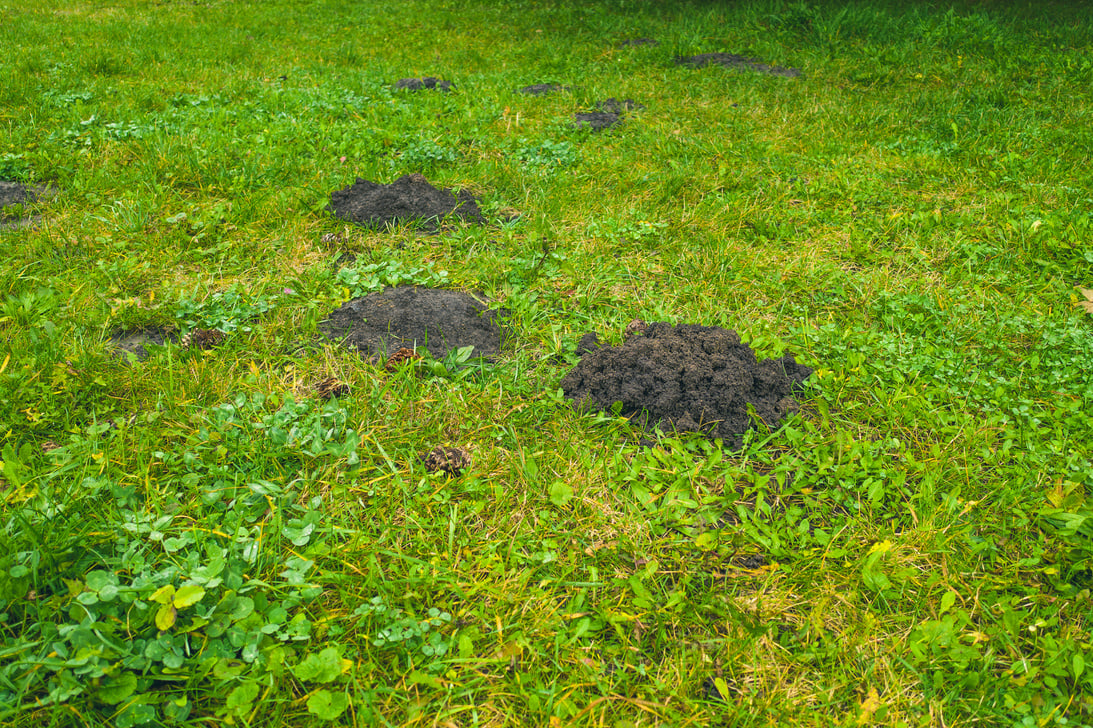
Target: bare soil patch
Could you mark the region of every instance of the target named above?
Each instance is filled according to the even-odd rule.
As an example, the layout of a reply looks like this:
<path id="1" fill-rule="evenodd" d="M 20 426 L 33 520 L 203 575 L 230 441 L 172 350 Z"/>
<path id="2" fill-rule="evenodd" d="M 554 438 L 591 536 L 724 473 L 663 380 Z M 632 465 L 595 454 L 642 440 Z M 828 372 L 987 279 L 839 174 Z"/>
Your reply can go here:
<path id="1" fill-rule="evenodd" d="M 177 331 L 164 327 L 142 327 L 115 331 L 110 338 L 110 343 L 124 354 L 131 353 L 136 356 L 137 360 L 145 360 L 149 354 L 146 345 L 164 346 L 169 342 L 177 342 L 179 338 Z"/>
<path id="2" fill-rule="evenodd" d="M 15 206 L 30 205 L 49 193 L 47 188 L 38 186 L 28 186 L 14 181 L 0 180 L 0 229 L 24 227 L 40 220 L 40 216 L 20 214 L 15 211 Z"/>
<path id="3" fill-rule="evenodd" d="M 422 78 L 406 78 L 400 79 L 394 84 L 395 89 L 400 90 L 418 91 L 425 90 L 438 90 L 444 92 L 449 92 L 454 88 L 454 84 L 450 81 L 441 79 L 434 77 L 426 77 Z"/>
<path id="4" fill-rule="evenodd" d="M 484 218 L 473 195 L 465 190 L 455 191 L 433 187 L 421 174 L 409 174 L 385 185 L 359 178 L 351 185 L 333 193 L 327 208 L 335 217 L 370 228 L 376 229 L 408 222 L 418 224 L 429 231 L 436 231 L 444 218 L 453 217 L 476 223 L 485 223 Z"/>
<path id="5" fill-rule="evenodd" d="M 363 356 L 381 363 L 400 349 L 427 350 L 432 357 L 439 359 L 455 349 L 473 345 L 475 357 L 499 356 L 504 336 L 499 320 L 504 313 L 487 308 L 486 298 L 460 292 L 411 286 L 399 286 L 351 300 L 332 312 L 329 318 L 320 325 L 320 330 L 330 339 L 340 341 L 359 350 Z"/>
<path id="6" fill-rule="evenodd" d="M 519 89 L 519 92 L 528 95 L 532 95 L 539 96 L 557 92 L 566 91 L 570 89 L 570 87 L 554 83 L 544 83 L 526 86 Z"/>
<path id="7" fill-rule="evenodd" d="M 579 344 L 580 362 L 560 383 L 564 393 L 578 407 L 609 411 L 618 406 L 619 413 L 650 433 L 657 427 L 666 431 L 700 432 L 712 439 L 720 438 L 728 448 L 740 448 L 743 434 L 754 425 L 748 410 L 749 404 L 763 424 L 772 429 L 799 407 L 793 396 L 813 370 L 797 363 L 792 356 L 759 361 L 750 347 L 742 343 L 735 332 L 718 327 L 658 322 L 632 331 L 620 346 L 599 346 L 595 335 L 586 335 Z"/>
<path id="8" fill-rule="evenodd" d="M 594 104 L 595 111 L 577 113 L 574 117 L 575 121 L 574 125 L 579 128 L 584 127 L 589 128 L 593 131 L 599 131 L 621 124 L 628 112 L 644 110 L 645 106 L 630 99 L 619 101 L 612 97 Z"/>
<path id="9" fill-rule="evenodd" d="M 767 64 L 755 59 L 728 53 L 709 53 L 675 58 L 675 64 L 696 68 L 701 68 L 711 65 L 717 65 L 736 70 L 749 70 L 771 75 L 787 77 L 798 77 L 802 75 L 801 69 Z"/>

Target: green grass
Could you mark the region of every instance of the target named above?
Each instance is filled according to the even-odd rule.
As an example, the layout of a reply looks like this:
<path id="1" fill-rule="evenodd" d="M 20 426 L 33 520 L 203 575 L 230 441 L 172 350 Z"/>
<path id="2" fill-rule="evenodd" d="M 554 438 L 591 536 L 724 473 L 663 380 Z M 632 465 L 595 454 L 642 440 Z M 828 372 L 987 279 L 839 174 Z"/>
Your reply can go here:
<path id="1" fill-rule="evenodd" d="M 54 186 L 59 193 L 36 206 L 42 226 L 0 230 L 0 712 L 4 726 L 113 725 L 1092 726 L 1093 323 L 1075 287 L 1093 288 L 1093 14 L 1088 3 L 1035 4 L 510 2 L 20 3 L 0 1 L 0 178 Z M 572 411 L 557 389 L 586 330 L 616 343 L 635 317 L 733 327 L 764 357 L 790 353 L 816 369 L 798 414 L 775 432 L 754 432 L 739 453 L 690 439 L 647 450 L 625 420 Z M 499 363 L 456 374 L 387 373 L 321 338 L 317 324 L 342 301 L 395 280 L 484 291 L 510 310 L 514 335 Z M 351 230 L 321 212 L 331 193 L 359 177 L 386 182 L 409 172 L 474 191 L 492 224 L 428 236 Z M 229 330 L 225 345 L 207 352 L 160 346 L 136 365 L 115 355 L 108 338 L 122 327 L 167 326 Z M 729 51 L 805 71 L 799 79 L 673 65 L 674 55 Z M 571 128 L 569 118 L 608 96 L 645 104 L 622 127 L 599 135 Z M 417 456 L 442 443 L 470 448 L 474 464 L 460 479 L 427 474 Z M 453 94 L 394 92 L 397 78 L 431 75 L 454 81 Z M 323 403 L 311 386 L 331 375 L 350 384 L 351 395 Z M 545 81 L 574 87 L 540 99 L 515 90 Z M 620 41 L 645 35 L 659 46 L 618 48 Z"/>

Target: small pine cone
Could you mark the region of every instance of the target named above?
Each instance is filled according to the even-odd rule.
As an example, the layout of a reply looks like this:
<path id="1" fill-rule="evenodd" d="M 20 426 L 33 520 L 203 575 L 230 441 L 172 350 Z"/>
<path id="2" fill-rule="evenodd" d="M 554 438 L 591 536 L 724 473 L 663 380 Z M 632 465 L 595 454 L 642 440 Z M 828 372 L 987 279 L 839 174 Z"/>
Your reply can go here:
<path id="1" fill-rule="evenodd" d="M 471 465 L 470 454 L 466 449 L 459 447 L 452 447 L 438 446 L 420 457 L 429 473 L 444 472 L 452 476 L 458 476 Z"/>
<path id="2" fill-rule="evenodd" d="M 648 324 L 643 320 L 638 317 L 627 324 L 625 330 L 625 334 L 629 336 L 637 334 L 644 334 L 648 327 Z"/>
<path id="3" fill-rule="evenodd" d="M 318 396 L 324 400 L 328 400 L 347 395 L 350 390 L 348 385 L 334 377 L 328 377 L 315 384 L 314 388 Z"/>
<path id="4" fill-rule="evenodd" d="M 180 342 L 181 346 L 185 348 L 196 348 L 202 350 L 212 349 L 223 341 L 225 337 L 224 332 L 216 329 L 195 329 L 183 336 Z"/>
<path id="5" fill-rule="evenodd" d="M 421 355 L 417 354 L 415 350 L 407 347 L 402 347 L 389 357 L 385 364 L 386 371 L 393 372 L 399 366 L 405 363 L 421 359 Z"/>

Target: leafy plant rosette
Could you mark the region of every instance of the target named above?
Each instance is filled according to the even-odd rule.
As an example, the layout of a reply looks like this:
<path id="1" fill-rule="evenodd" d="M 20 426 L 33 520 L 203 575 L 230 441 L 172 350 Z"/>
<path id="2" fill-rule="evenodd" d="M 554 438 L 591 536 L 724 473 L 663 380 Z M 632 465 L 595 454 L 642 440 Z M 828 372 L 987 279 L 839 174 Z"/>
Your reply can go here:
<path id="1" fill-rule="evenodd" d="M 166 514 L 145 505 L 119 472 L 85 477 L 72 484 L 83 462 L 101 459 L 124 442 L 125 432 L 103 427 L 92 428 L 53 453 L 54 463 L 26 500 L 8 510 L 0 536 L 0 704 L 0 723 L 26 711 L 49 710 L 66 703 L 122 726 L 185 722 L 192 712 L 217 715 L 229 723 L 250 721 L 261 698 L 280 681 L 294 679 L 307 695 L 306 709 L 320 719 L 334 719 L 349 708 L 349 698 L 337 685 L 350 677 L 354 666 L 337 644 L 315 648 L 313 605 L 323 589 L 312 581 L 317 557 L 326 552 L 331 530 L 323 526 L 322 498 L 305 496 L 303 478 L 285 482 L 283 473 L 313 473 L 321 477 L 356 466 L 358 437 L 336 406 L 242 396 L 197 415 L 198 425 L 177 453 L 156 452 L 156 478 L 198 494 Z M 224 457 L 229 450 L 239 461 L 229 466 Z"/>

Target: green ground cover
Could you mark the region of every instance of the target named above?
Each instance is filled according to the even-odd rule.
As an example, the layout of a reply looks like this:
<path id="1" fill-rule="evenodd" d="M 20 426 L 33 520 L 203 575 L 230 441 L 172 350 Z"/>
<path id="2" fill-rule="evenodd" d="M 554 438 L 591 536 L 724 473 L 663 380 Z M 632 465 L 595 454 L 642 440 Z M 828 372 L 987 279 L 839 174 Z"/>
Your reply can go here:
<path id="1" fill-rule="evenodd" d="M 0 179 L 55 186 L 56 194 L 31 207 L 40 225 L 0 230 L 0 721 L 11 726 L 190 725 L 1093 726 L 1093 504 L 1093 316 L 1077 304 L 1093 282 L 1093 9 L 1087 4 L 493 2 L 0 2 Z M 633 317 L 731 327 L 765 357 L 789 353 L 816 369 L 798 412 L 777 432 L 753 431 L 739 453 L 690 437 L 649 449 L 622 418 L 573 412 L 557 389 L 586 330 L 617 343 Z M 318 323 L 341 302 L 391 281 L 485 291 L 510 310 L 513 336 L 497 364 L 388 373 L 318 336 Z M 410 172 L 474 192 L 491 223 L 430 234 L 353 230 L 321 212 L 331 193 L 359 177 L 385 182 Z M 224 345 L 206 352 L 167 344 L 138 364 L 116 355 L 109 338 L 121 328 L 154 325 L 228 330 Z M 673 57 L 721 50 L 804 71 L 800 78 L 675 66 Z M 610 96 L 646 105 L 618 128 L 599 133 L 571 128 L 571 116 Z M 468 447 L 474 462 L 460 478 L 426 472 L 417 456 L 439 443 Z M 393 91 L 397 78 L 435 75 L 456 83 L 451 94 Z M 331 376 L 350 384 L 350 395 L 323 402 L 310 385 Z M 515 89 L 550 81 L 573 89 L 532 98 Z M 660 45 L 619 47 L 641 36 Z"/>

